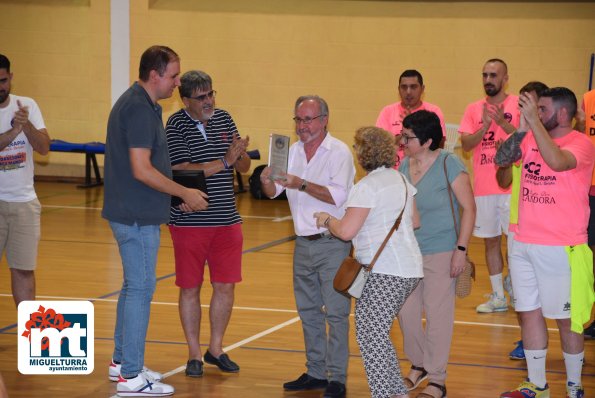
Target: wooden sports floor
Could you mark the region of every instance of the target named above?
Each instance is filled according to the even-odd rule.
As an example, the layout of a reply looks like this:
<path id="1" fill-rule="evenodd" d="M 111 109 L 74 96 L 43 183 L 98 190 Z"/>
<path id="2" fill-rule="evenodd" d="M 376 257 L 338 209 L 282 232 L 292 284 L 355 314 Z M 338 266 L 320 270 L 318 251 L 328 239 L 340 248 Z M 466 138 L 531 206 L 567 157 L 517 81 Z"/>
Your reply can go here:
<path id="1" fill-rule="evenodd" d="M 166 382 L 176 386 L 176 397 L 243 397 L 319 397 L 321 392 L 283 392 L 282 383 L 294 379 L 304 371 L 305 356 L 300 322 L 296 312 L 292 289 L 293 227 L 286 201 L 253 200 L 248 192 L 238 195 L 239 209 L 244 221 L 243 282 L 237 285 L 235 306 L 225 338 L 225 346 L 230 356 L 242 367 L 239 374 L 223 374 L 215 367 L 206 366 L 204 375 L 201 379 L 186 378 L 183 369 L 188 356 L 177 310 L 178 289 L 174 284 L 174 263 L 172 245 L 167 228 L 163 229 L 157 272 L 158 282 L 153 304 L 146 348 L 146 365 L 167 375 Z M 10 397 L 113 397 L 117 386 L 107 380 L 107 370 L 113 347 L 112 339 L 117 298 L 122 278 L 119 254 L 107 222 L 101 218 L 103 188 L 77 189 L 74 184 L 40 182 L 35 185 L 43 207 L 39 265 L 36 273 L 38 299 L 57 300 L 83 299 L 92 301 L 95 308 L 95 371 L 88 376 L 36 376 L 20 374 L 17 369 L 17 315 L 10 292 L 10 280 L 5 258 L 0 262 L 0 369 Z M 507 355 L 520 335 L 514 312 L 480 315 L 475 312 L 475 306 L 484 301 L 489 285 L 481 241 L 474 239 L 469 247 L 471 255 L 478 265 L 478 279 L 470 298 L 457 301 L 455 330 L 448 371 L 448 398 L 473 397 L 498 397 L 499 393 L 517 385 L 526 375 L 524 361 L 511 361 Z M 550 322 L 550 347 L 547 361 L 548 377 L 553 397 L 565 397 L 565 372 L 558 334 Z M 355 339 L 352 316 L 349 372 L 347 385 L 348 397 L 367 397 L 369 393 L 359 352 Z M 587 341 L 583 380 L 588 396 L 595 394 L 595 341 Z M 401 333 L 396 322 L 392 334 L 399 356 L 403 357 Z M 207 283 L 203 292 L 203 300 L 207 305 L 212 290 Z M 203 343 L 208 341 L 208 319 L 203 319 Z M 406 370 L 411 364 L 404 358 L 401 366 Z"/>

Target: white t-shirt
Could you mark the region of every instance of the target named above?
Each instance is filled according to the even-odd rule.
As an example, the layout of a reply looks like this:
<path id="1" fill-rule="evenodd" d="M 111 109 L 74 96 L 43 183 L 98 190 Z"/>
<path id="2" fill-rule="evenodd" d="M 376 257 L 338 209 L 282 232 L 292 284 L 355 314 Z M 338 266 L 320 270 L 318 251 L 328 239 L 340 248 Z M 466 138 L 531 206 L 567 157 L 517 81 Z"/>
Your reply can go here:
<path id="1" fill-rule="evenodd" d="M 417 191 L 397 170 L 381 167 L 371 172 L 354 185 L 347 200 L 345 207 L 364 208 L 369 208 L 370 211 L 361 229 L 353 240 L 355 251 L 355 257 L 363 264 L 369 264 L 402 210 L 405 200 L 405 182 L 407 185 L 407 193 L 408 197 L 400 226 L 393 234 L 375 264 L 372 272 L 409 278 L 416 277 L 423 278 L 422 256 L 414 234 L 412 216 L 413 196 Z"/>
<path id="2" fill-rule="evenodd" d="M 0 200 L 7 202 L 27 202 L 35 199 L 36 195 L 33 184 L 34 169 L 33 154 L 33 149 L 28 140 L 24 132 L 20 132 L 12 142 L 6 147 L 0 151 Z M 45 129 L 45 125 L 39 107 L 33 99 L 26 97 L 16 96 L 11 94 L 9 104 L 4 108 L 0 108 L 0 133 L 4 133 L 10 129 L 14 115 L 18 110 L 17 100 L 19 100 L 22 106 L 28 107 L 29 115 L 29 120 L 36 129 Z"/>

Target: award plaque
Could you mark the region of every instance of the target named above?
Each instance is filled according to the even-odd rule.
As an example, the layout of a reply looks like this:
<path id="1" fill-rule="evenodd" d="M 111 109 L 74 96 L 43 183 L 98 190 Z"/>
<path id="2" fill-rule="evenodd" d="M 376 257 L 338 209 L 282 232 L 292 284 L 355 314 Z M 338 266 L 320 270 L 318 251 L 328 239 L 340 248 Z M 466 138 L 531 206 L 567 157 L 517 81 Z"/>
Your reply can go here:
<path id="1" fill-rule="evenodd" d="M 272 133 L 270 137 L 269 159 L 268 164 L 272 171 L 270 178 L 274 180 L 284 179 L 283 174 L 287 173 L 289 151 L 290 141 L 290 137 Z"/>
<path id="2" fill-rule="evenodd" d="M 177 183 L 184 186 L 184 187 L 198 189 L 208 195 L 205 175 L 203 170 L 172 170 L 173 180 Z M 183 203 L 182 199 L 173 195 L 171 198 L 171 206 L 176 207 Z"/>

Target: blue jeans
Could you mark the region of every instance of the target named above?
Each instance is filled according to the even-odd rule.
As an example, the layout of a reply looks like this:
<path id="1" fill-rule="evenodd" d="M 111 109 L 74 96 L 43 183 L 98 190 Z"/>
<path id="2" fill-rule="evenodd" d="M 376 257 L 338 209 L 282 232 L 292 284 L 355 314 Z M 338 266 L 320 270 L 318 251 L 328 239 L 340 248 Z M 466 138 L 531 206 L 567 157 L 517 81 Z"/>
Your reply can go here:
<path id="1" fill-rule="evenodd" d="M 122 363 L 121 376 L 127 378 L 134 377 L 140 373 L 144 364 L 144 348 L 150 313 L 150 305 L 156 284 L 156 276 L 155 272 L 160 239 L 160 225 L 139 226 L 135 224 L 131 226 L 113 222 L 109 222 L 111 229 L 118 244 L 123 267 L 124 279 L 117 306 L 117 316 L 114 337 L 115 347 L 113 355 L 114 361 Z"/>

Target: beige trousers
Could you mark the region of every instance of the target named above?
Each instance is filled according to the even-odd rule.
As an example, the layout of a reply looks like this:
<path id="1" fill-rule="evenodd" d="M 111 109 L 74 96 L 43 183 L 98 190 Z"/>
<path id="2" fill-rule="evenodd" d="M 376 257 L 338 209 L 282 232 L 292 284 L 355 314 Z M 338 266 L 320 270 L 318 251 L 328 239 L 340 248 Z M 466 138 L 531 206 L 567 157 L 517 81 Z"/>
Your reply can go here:
<path id="1" fill-rule="evenodd" d="M 414 366 L 422 367 L 428 372 L 430 381 L 441 385 L 445 385 L 446 371 L 450 350 L 454 324 L 455 284 L 456 279 L 450 278 L 450 262 L 452 255 L 452 251 L 423 256 L 423 265 L 424 277 L 407 299 L 399 314 L 398 318 L 403 335 L 404 352 Z M 425 331 L 422 322 L 422 316 L 425 311 L 426 324 Z"/>

